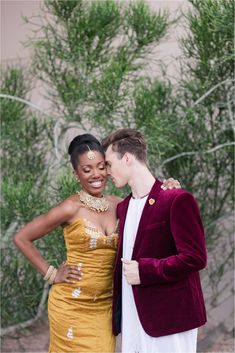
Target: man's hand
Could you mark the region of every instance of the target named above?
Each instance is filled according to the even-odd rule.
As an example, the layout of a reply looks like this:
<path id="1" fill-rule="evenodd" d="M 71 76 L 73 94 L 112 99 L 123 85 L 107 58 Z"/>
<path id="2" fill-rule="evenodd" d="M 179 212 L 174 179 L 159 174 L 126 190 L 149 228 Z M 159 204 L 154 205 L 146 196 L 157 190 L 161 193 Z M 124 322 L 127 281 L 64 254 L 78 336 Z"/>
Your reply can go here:
<path id="1" fill-rule="evenodd" d="M 125 276 L 128 283 L 128 284 L 133 285 L 137 285 L 141 283 L 140 281 L 139 272 L 139 266 L 138 262 L 133 260 L 129 261 L 122 258 L 121 260 L 123 263 L 123 270 L 124 276 Z"/>

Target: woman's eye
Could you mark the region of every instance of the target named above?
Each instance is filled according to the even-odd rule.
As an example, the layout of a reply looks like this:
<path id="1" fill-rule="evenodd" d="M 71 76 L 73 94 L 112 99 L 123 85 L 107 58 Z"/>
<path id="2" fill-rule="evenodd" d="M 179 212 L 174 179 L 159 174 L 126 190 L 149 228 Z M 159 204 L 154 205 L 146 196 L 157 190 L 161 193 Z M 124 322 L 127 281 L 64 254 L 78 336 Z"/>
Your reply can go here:
<path id="1" fill-rule="evenodd" d="M 91 170 L 86 170 L 88 169 L 84 170 L 85 173 L 89 173 L 90 171 Z"/>

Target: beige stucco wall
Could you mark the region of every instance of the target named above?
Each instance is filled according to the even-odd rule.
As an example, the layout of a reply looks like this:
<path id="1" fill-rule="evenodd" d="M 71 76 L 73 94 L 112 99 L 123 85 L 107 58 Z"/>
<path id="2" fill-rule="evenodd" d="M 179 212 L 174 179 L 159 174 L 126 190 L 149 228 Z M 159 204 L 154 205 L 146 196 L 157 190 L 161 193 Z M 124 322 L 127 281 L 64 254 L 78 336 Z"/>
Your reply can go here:
<path id="1" fill-rule="evenodd" d="M 35 0 L 2 0 L 1 3 L 1 59 L 3 63 L 8 62 L 12 62 L 20 60 L 25 60 L 30 57 L 30 52 L 29 48 L 25 48 L 23 44 L 26 40 L 28 35 L 30 35 L 29 29 L 25 24 L 21 16 L 33 16 L 37 14 L 40 9 L 40 5 L 41 1 Z"/>
<path id="2" fill-rule="evenodd" d="M 30 65 L 30 61 L 31 49 L 25 46 L 26 41 L 32 34 L 32 26 L 24 22 L 23 17 L 29 17 L 36 16 L 40 11 L 40 7 L 44 2 L 40 0 L 1 0 L 1 62 L 3 66 L 10 64 L 20 63 L 27 66 Z M 179 21 L 179 23 L 171 28 L 167 37 L 155 49 L 153 55 L 154 59 L 163 61 L 168 67 L 168 75 L 173 78 L 177 75 L 177 64 L 175 58 L 181 54 L 178 38 L 184 33 L 183 23 Z M 181 10 L 186 10 L 190 5 L 188 0 L 146 0 L 154 10 L 164 9 L 167 8 L 171 14 L 171 18 L 175 18 L 179 15 Z M 43 97 L 45 91 L 41 83 L 37 81 L 35 81 L 29 100 L 44 110 L 49 110 L 49 103 Z M 158 74 L 158 65 L 152 61 L 148 64 L 147 73 L 152 77 Z M 40 36 L 40 32 L 36 35 Z M 130 0 L 123 0 L 127 2 Z"/>
<path id="3" fill-rule="evenodd" d="M 1 0 L 1 57 L 2 63 L 12 63 L 17 61 L 26 62 L 30 56 L 30 49 L 25 47 L 24 44 L 29 36 L 32 35 L 30 28 L 30 26 L 25 24 L 22 17 L 25 16 L 29 17 L 34 16 L 40 12 L 40 5 L 44 1 L 34 0 Z M 183 33 L 183 28 L 181 22 L 170 31 L 168 38 L 157 48 L 156 54 L 157 58 L 163 58 L 168 62 L 172 62 L 174 56 L 180 55 L 180 51 L 178 43 L 178 36 Z M 168 8 L 172 17 L 176 17 L 180 12 L 181 9 L 185 10 L 189 5 L 188 0 L 146 0 L 154 10 Z"/>

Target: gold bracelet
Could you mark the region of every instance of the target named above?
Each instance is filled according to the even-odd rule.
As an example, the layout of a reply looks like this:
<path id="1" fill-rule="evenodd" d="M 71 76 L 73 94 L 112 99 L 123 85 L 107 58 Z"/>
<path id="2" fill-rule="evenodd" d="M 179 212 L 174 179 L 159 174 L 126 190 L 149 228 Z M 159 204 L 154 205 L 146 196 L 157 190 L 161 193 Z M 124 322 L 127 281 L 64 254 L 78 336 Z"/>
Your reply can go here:
<path id="1" fill-rule="evenodd" d="M 44 277 L 42 278 L 46 281 L 48 281 L 55 268 L 53 267 L 55 266 L 50 265 L 48 268 L 48 269 Z"/>
<path id="2" fill-rule="evenodd" d="M 52 273 L 49 279 L 48 280 L 49 283 L 52 284 L 53 284 L 57 273 L 57 269 L 55 268 L 54 268 Z"/>

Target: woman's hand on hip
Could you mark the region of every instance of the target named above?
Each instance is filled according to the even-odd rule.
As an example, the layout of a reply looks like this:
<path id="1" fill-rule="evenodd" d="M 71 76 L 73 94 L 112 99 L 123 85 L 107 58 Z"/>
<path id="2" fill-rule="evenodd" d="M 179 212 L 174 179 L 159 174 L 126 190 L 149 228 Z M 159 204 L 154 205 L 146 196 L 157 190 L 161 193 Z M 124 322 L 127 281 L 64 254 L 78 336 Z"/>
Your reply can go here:
<path id="1" fill-rule="evenodd" d="M 75 279 L 78 280 L 81 280 L 83 274 L 81 271 L 82 264 L 80 263 L 77 265 L 67 265 L 66 263 L 62 263 L 58 269 L 57 272 L 54 282 L 54 284 L 64 282 L 72 284 L 76 283 L 77 282 L 73 280 Z"/>

